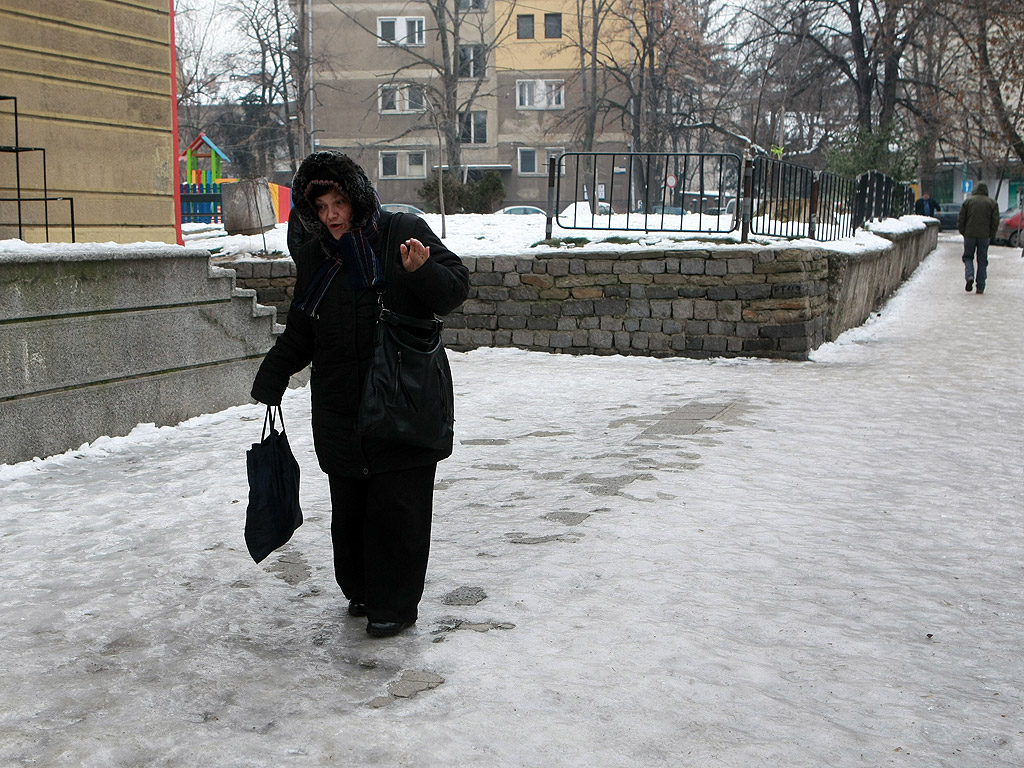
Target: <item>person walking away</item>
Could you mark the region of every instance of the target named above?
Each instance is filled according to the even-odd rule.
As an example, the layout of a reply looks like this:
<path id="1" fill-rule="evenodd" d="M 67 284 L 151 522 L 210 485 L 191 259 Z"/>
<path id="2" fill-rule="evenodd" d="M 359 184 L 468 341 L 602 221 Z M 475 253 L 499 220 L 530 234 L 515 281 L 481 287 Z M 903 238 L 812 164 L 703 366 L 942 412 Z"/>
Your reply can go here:
<path id="1" fill-rule="evenodd" d="M 977 294 L 984 294 L 987 277 L 988 252 L 989 244 L 996 234 L 999 226 L 999 215 L 998 204 L 988 196 L 987 184 L 979 183 L 975 192 L 964 201 L 958 216 L 958 231 L 963 235 L 964 243 L 963 260 L 965 267 L 965 291 L 970 292 L 975 283 Z M 977 270 L 975 270 L 975 255 L 977 259 Z"/>
<path id="2" fill-rule="evenodd" d="M 452 454 L 451 442 L 440 448 L 424 448 L 364 436 L 355 429 L 358 407 L 374 351 L 381 292 L 385 306 L 397 313 L 425 320 L 449 313 L 468 297 L 469 271 L 418 215 L 381 212 L 378 196 L 362 168 L 345 154 L 325 150 L 305 157 L 292 181 L 294 207 L 289 220 L 289 248 L 297 270 L 295 290 L 285 329 L 262 362 L 252 387 L 252 398 L 271 406 L 279 404 L 291 375 L 312 364 L 310 383 L 314 445 L 319 465 L 329 480 L 332 510 L 331 532 L 336 580 L 348 601 L 348 615 L 367 617 L 366 631 L 377 638 L 394 635 L 415 623 L 424 588 L 429 551 L 434 479 L 437 462 Z M 387 243 L 399 244 L 387 252 Z"/>
<path id="3" fill-rule="evenodd" d="M 932 217 L 941 210 L 940 205 L 935 201 L 931 199 L 929 193 L 925 193 L 915 202 L 915 213 L 918 215 Z"/>

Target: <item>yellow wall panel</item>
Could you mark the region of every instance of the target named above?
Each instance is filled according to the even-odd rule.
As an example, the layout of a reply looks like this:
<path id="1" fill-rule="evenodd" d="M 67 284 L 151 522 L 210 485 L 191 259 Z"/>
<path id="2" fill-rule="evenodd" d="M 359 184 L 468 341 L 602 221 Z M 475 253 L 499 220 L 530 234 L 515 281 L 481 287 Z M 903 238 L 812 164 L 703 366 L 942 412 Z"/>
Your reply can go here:
<path id="1" fill-rule="evenodd" d="M 175 167 L 170 9 L 171 0 L 0 0 L 0 95 L 18 98 L 20 145 L 45 148 L 48 194 L 74 197 L 77 239 L 126 242 L 174 239 L 174 173 Z M 40 153 L 20 154 L 22 195 L 40 195 L 42 188 L 42 163 Z M 43 221 L 42 203 L 21 206 L 26 239 L 36 241 L 45 238 L 37 225 Z M 67 240 L 68 203 L 50 203 L 51 240 Z M 0 101 L 0 145 L 14 144 L 12 101 Z M 15 180 L 15 156 L 0 153 L 0 187 L 8 197 Z M 0 204 L 0 237 L 17 237 L 17 216 L 10 202 Z"/>

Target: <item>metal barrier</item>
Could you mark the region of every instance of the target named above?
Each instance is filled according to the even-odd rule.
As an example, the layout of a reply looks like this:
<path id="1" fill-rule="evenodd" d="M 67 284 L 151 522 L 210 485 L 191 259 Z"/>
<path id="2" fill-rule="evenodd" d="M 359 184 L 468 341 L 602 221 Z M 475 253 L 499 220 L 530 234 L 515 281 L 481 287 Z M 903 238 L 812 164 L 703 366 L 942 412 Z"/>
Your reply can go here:
<path id="1" fill-rule="evenodd" d="M 566 153 L 550 161 L 549 174 L 547 237 L 551 237 L 552 220 L 563 229 L 725 233 L 740 228 L 741 240 L 746 243 L 749 234 L 828 241 L 849 237 L 868 220 L 913 214 L 914 194 L 912 187 L 873 170 L 853 179 L 766 157 L 743 159 L 733 153 L 576 153 Z"/>
<path id="2" fill-rule="evenodd" d="M 0 154 L 13 154 L 15 161 L 15 197 L 0 197 L 0 202 L 15 202 L 17 207 L 18 238 L 23 240 L 25 227 L 30 225 L 25 224 L 23 202 L 43 202 L 43 221 L 45 240 L 49 243 L 50 235 L 49 202 L 69 201 L 71 241 L 75 242 L 76 237 L 75 230 L 74 203 L 73 198 L 61 196 L 50 196 L 47 179 L 46 148 L 21 146 L 20 141 L 18 104 L 15 96 L 0 95 L 0 102 L 12 102 L 13 110 L 14 145 L 0 145 Z M 31 152 L 41 153 L 42 163 L 42 196 L 24 196 L 21 175 L 21 154 Z"/>
<path id="3" fill-rule="evenodd" d="M 578 153 L 564 153 L 550 162 L 549 170 L 549 209 L 555 213 L 558 225 L 567 229 L 721 233 L 732 231 L 738 224 L 739 185 L 742 178 L 742 158 L 732 153 Z"/>

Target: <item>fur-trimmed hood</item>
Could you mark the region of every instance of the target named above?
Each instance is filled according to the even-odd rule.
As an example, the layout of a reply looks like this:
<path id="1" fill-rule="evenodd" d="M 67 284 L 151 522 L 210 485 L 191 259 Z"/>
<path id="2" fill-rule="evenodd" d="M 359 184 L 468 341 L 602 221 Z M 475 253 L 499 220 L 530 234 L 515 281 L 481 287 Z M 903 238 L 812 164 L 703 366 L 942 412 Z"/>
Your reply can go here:
<path id="1" fill-rule="evenodd" d="M 292 181 L 292 202 L 299 219 L 307 231 L 321 234 L 326 232 L 311 202 L 306 196 L 307 187 L 314 179 L 335 182 L 348 197 L 353 206 L 352 229 L 360 229 L 365 227 L 379 204 L 375 190 L 363 169 L 348 156 L 337 151 L 320 151 L 308 155 L 302 162 Z"/>

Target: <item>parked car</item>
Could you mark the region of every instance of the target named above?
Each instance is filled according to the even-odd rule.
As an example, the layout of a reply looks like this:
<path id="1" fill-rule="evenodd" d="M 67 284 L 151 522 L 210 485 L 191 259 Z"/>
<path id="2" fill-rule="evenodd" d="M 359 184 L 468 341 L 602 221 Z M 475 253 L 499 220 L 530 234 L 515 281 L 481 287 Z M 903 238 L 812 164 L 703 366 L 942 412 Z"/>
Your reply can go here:
<path id="1" fill-rule="evenodd" d="M 395 203 L 381 204 L 382 211 L 398 212 L 403 213 L 412 213 L 421 216 L 425 215 L 424 211 L 416 207 L 409 204 Z"/>
<path id="2" fill-rule="evenodd" d="M 661 204 L 651 206 L 650 215 L 658 215 L 662 214 L 680 216 L 686 215 L 688 212 L 679 206 L 674 206 L 660 205 Z"/>
<path id="3" fill-rule="evenodd" d="M 951 230 L 956 231 L 959 212 L 961 207 L 961 203 L 940 203 L 940 211 L 935 215 L 940 223 L 940 231 Z"/>
<path id="4" fill-rule="evenodd" d="M 534 214 L 546 215 L 546 212 L 542 209 L 536 206 L 528 205 L 517 205 L 515 206 L 508 206 L 495 212 L 499 214 L 525 215 Z"/>
<path id="5" fill-rule="evenodd" d="M 562 219 L 583 221 L 591 218 L 595 215 L 591 211 L 590 203 L 586 201 L 580 201 L 569 205 L 558 215 Z M 606 216 L 616 213 L 610 204 L 603 202 L 598 202 L 597 207 L 597 216 Z"/>
<path id="6" fill-rule="evenodd" d="M 994 242 L 1000 244 L 1007 244 L 1012 247 L 1024 246 L 1024 206 L 1006 212 L 1001 215 L 999 227 Z"/>
<path id="7" fill-rule="evenodd" d="M 717 215 L 715 216 L 731 215 L 735 212 L 736 200 L 732 199 L 723 207 L 711 207 L 704 210 L 704 215 Z"/>

